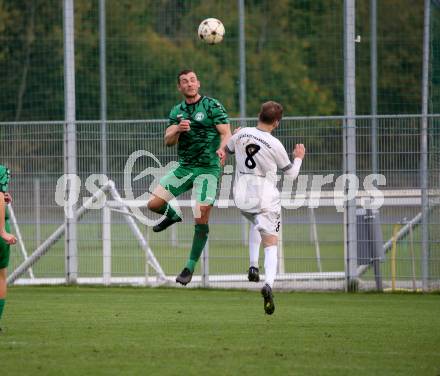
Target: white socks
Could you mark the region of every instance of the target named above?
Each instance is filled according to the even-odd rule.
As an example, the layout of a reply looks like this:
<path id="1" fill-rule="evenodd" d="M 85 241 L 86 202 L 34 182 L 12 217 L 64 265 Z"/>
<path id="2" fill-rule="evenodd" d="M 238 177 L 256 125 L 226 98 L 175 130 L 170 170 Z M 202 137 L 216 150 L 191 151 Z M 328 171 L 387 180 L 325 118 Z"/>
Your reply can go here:
<path id="1" fill-rule="evenodd" d="M 273 286 L 277 270 L 277 246 L 270 246 L 264 248 L 265 254 L 264 266 L 265 272 L 265 283 L 266 283 L 272 288 Z"/>
<path id="2" fill-rule="evenodd" d="M 260 233 L 257 229 L 256 231 L 255 225 L 251 223 L 250 225 L 249 234 L 249 248 L 250 266 L 257 268 L 258 268 L 259 256 L 259 250 L 261 242 L 261 237 Z"/>
<path id="3" fill-rule="evenodd" d="M 278 259 L 277 250 L 277 246 L 271 246 L 263 248 L 265 252 L 264 265 L 265 277 L 265 281 L 272 289 L 277 271 L 277 263 Z M 260 232 L 256 230 L 255 225 L 251 223 L 249 233 L 249 248 L 250 266 L 258 268 L 259 254 L 259 250 L 261 242 L 261 237 Z"/>

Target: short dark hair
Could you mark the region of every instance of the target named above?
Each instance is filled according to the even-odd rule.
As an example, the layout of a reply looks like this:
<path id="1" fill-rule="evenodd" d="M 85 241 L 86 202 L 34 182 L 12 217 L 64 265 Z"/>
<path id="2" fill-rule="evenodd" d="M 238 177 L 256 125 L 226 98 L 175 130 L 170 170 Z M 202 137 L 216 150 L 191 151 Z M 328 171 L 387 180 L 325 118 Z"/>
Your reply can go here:
<path id="1" fill-rule="evenodd" d="M 283 109 L 282 105 L 274 101 L 269 101 L 262 104 L 261 107 L 259 115 L 259 120 L 263 123 L 268 124 L 272 124 L 276 121 L 280 121 L 282 117 L 283 113 Z"/>
<path id="2" fill-rule="evenodd" d="M 187 69 L 180 71 L 177 77 L 177 83 L 180 84 L 180 77 L 183 75 L 185 75 L 192 72 L 192 73 L 196 73 L 191 69 Z"/>

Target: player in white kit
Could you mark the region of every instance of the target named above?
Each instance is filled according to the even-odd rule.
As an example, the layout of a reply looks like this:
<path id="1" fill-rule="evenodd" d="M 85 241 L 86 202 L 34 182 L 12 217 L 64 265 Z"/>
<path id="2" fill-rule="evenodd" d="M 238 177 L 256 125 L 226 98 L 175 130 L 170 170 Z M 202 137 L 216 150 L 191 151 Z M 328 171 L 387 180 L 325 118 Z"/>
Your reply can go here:
<path id="1" fill-rule="evenodd" d="M 304 144 L 297 144 L 293 152 L 294 162 L 291 162 L 285 149 L 279 140 L 271 135 L 272 131 L 278 127 L 283 113 L 283 107 L 277 102 L 270 101 L 262 104 L 257 127 L 250 127 L 242 128 L 232 136 L 225 148 L 226 152 L 236 155 L 236 173 L 234 187 L 234 200 L 241 212 L 251 223 L 249 241 L 250 267 L 248 273 L 248 281 L 259 282 L 259 274 L 258 263 L 260 242 L 263 242 L 265 253 L 264 267 L 265 271 L 265 284 L 261 290 L 264 300 L 264 309 L 267 314 L 272 314 L 275 309 L 272 290 L 277 270 L 277 252 L 278 234 L 280 227 L 280 215 L 281 211 L 280 194 L 277 188 L 277 170 L 283 171 L 285 175 L 290 175 L 295 179 L 298 175 L 305 152 Z"/>

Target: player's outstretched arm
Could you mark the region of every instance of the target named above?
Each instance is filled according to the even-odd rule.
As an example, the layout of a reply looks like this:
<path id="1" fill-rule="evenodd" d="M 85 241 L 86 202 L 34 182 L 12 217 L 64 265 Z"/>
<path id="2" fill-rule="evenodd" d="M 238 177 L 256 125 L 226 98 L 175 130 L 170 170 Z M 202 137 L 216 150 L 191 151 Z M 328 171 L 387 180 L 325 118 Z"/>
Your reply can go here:
<path id="1" fill-rule="evenodd" d="M 294 159 L 293 164 L 290 164 L 288 169 L 283 170 L 284 174 L 289 176 L 294 180 L 298 177 L 302 162 L 303 159 L 305 155 L 305 148 L 303 144 L 296 144 L 296 145 L 293 151 L 293 155 Z"/>

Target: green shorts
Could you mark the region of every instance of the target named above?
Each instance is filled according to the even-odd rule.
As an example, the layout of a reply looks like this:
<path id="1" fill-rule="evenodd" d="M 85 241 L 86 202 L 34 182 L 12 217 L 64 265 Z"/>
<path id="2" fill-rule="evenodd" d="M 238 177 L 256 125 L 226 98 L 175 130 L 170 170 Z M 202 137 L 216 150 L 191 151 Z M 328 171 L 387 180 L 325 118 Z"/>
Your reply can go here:
<path id="1" fill-rule="evenodd" d="M 0 240 L 0 269 L 4 269 L 5 267 L 6 269 L 9 264 L 10 250 L 10 245 L 5 242 L 1 237 Z M 10 227 L 9 220 L 5 220 L 5 228 L 6 232 L 10 233 Z"/>
<path id="2" fill-rule="evenodd" d="M 213 206 L 217 192 L 218 181 L 220 176 L 220 167 L 186 167 L 179 165 L 178 167 L 171 171 L 160 180 L 160 185 L 170 192 L 174 197 L 178 196 L 194 187 L 193 196 L 199 204 L 212 205 Z"/>

